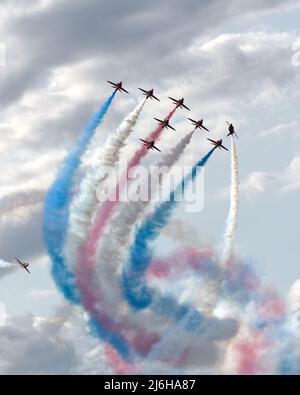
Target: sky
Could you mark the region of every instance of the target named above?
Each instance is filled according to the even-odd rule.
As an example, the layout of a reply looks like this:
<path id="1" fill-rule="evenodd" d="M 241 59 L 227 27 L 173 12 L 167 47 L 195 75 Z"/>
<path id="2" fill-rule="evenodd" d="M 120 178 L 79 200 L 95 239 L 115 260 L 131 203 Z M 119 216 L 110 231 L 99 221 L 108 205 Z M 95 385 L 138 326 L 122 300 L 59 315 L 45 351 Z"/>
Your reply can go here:
<path id="1" fill-rule="evenodd" d="M 235 250 L 239 255 L 251 260 L 262 277 L 286 296 L 290 288 L 300 276 L 299 262 L 300 248 L 298 241 L 300 218 L 298 207 L 300 184 L 300 129 L 299 102 L 300 60 L 300 1 L 254 0 L 171 1 L 103 0 L 0 0 L 0 153 L 1 157 L 0 188 L 0 258 L 12 262 L 15 256 L 30 262 L 32 270 L 30 278 L 23 271 L 9 270 L 0 273 L 0 302 L 5 304 L 10 323 L 5 329 L 0 329 L 0 355 L 5 355 L 5 362 L 0 362 L 0 373 L 29 372 L 99 373 L 104 369 L 100 345 L 88 334 L 83 326 L 70 325 L 83 313 L 69 307 L 56 289 L 50 274 L 50 264 L 42 240 L 42 199 L 54 178 L 58 166 L 92 115 L 111 92 L 106 80 L 123 81 L 130 94 L 118 96 L 100 128 L 94 146 L 101 146 L 110 132 L 114 131 L 122 119 L 141 99 L 138 87 L 149 89 L 153 87 L 162 103 L 147 103 L 136 134 L 142 138 L 154 125 L 153 117 L 163 117 L 170 107 L 168 96 L 184 97 L 194 119 L 204 118 L 214 137 L 223 137 L 226 131 L 226 120 L 233 122 L 240 137 L 238 142 L 241 188 L 241 199 Z M 188 214 L 180 206 L 173 220 L 183 221 L 187 239 L 194 229 L 207 244 L 218 245 L 224 231 L 229 202 L 230 162 L 227 152 L 218 152 L 205 170 L 205 206 L 199 214 Z M 165 150 L 191 128 L 183 111 L 176 113 L 172 121 L 177 133 L 164 134 L 159 147 Z M 190 164 L 210 147 L 199 132 L 186 152 L 184 162 Z M 52 349 L 50 360 L 30 362 L 32 353 L 41 354 Z M 13 209 L 22 195 L 28 197 L 28 207 Z M 15 339 L 23 358 L 16 358 L 11 338 Z M 135 134 L 126 150 L 137 142 Z M 86 168 L 92 161 L 88 154 L 85 158 Z M 39 343 L 32 339 L 38 332 Z M 97 370 L 90 361 L 97 361 Z"/>

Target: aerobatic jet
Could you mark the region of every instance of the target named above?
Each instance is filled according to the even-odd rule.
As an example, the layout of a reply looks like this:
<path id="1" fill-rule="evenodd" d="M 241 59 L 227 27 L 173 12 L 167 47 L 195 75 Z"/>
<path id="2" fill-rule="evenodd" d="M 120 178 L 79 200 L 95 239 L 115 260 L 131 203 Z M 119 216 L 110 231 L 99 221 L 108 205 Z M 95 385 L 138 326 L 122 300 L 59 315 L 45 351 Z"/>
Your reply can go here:
<path id="1" fill-rule="evenodd" d="M 193 124 L 195 127 L 196 130 L 198 128 L 203 129 L 209 132 L 209 128 L 208 130 L 203 124 L 204 120 L 202 119 L 198 121 L 196 121 L 190 118 L 187 119 L 190 120 Z"/>
<path id="2" fill-rule="evenodd" d="M 229 134 L 228 132 L 227 137 L 232 136 L 237 138 L 238 140 L 238 136 L 235 131 L 233 124 L 228 122 L 227 120 L 227 124 L 229 125 Z"/>
<path id="3" fill-rule="evenodd" d="M 208 138 L 207 140 L 209 140 L 212 144 L 213 145 L 217 148 L 222 149 L 226 149 L 224 150 L 229 151 L 226 147 L 222 145 L 222 139 L 217 141 L 213 140 Z"/>
<path id="4" fill-rule="evenodd" d="M 184 108 L 190 111 L 190 110 L 184 103 L 184 98 L 178 100 L 171 97 L 168 98 L 172 100 L 175 105 L 176 103 L 176 108 L 181 107 L 179 108 Z"/>
<path id="5" fill-rule="evenodd" d="M 169 123 L 169 120 L 161 120 L 157 118 L 154 118 L 154 120 L 156 120 L 162 127 L 167 129 L 169 128 L 175 131 L 176 129 L 172 127 Z"/>
<path id="6" fill-rule="evenodd" d="M 29 273 L 30 273 L 29 269 L 28 271 L 29 263 L 23 262 L 21 261 L 17 258 L 15 258 L 19 265 Z"/>
<path id="7" fill-rule="evenodd" d="M 160 152 L 161 152 L 155 145 L 154 146 L 155 142 L 154 140 L 150 141 L 145 141 L 147 140 L 140 139 L 140 141 L 142 141 L 147 148 L 149 151 L 149 149 L 153 150 L 154 149 Z"/>
<path id="8" fill-rule="evenodd" d="M 112 81 L 106 81 L 113 86 L 114 89 L 115 87 L 115 92 L 119 91 L 122 92 L 122 91 L 128 93 L 129 95 L 129 92 L 123 88 L 123 84 L 122 81 L 118 83 L 110 82 Z"/>
<path id="9" fill-rule="evenodd" d="M 159 99 L 155 96 L 154 95 L 154 89 L 148 90 L 148 91 L 141 88 L 138 89 L 141 90 L 148 100 L 148 98 L 151 98 L 151 100 L 154 99 L 158 101 L 160 101 L 160 99 Z"/>

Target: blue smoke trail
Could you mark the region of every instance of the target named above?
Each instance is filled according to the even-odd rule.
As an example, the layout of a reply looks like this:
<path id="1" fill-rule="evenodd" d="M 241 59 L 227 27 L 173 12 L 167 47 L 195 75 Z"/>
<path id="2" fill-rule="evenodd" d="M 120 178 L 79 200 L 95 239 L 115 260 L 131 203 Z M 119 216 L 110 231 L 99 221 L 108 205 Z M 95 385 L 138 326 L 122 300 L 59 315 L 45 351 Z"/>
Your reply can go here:
<path id="1" fill-rule="evenodd" d="M 116 92 L 113 92 L 89 123 L 84 130 L 75 147 L 67 156 L 60 170 L 45 199 L 43 225 L 43 235 L 47 250 L 52 262 L 52 275 L 57 286 L 64 295 L 67 300 L 75 304 L 79 304 L 80 299 L 73 274 L 69 271 L 64 260 L 63 249 L 69 217 L 69 207 L 71 199 L 74 178 L 81 163 L 81 158 L 95 133 L 96 128 L 99 125 L 111 104 Z"/>
<path id="2" fill-rule="evenodd" d="M 216 148 L 214 148 L 194 166 L 192 170 L 171 193 L 168 201 L 164 202 L 155 210 L 153 214 L 142 223 L 135 236 L 134 241 L 130 249 L 129 258 L 128 262 L 124 267 L 122 275 L 122 283 L 124 295 L 131 306 L 137 309 L 143 309 L 154 303 L 153 309 L 163 312 L 181 317 L 188 311 L 188 306 L 178 306 L 178 303 L 169 298 L 156 298 L 153 290 L 148 287 L 144 278 L 144 274 L 150 263 L 152 258 L 152 251 L 151 244 L 159 235 L 161 230 L 166 224 L 176 204 L 176 197 L 182 190 L 184 191 L 188 183 L 194 180 L 197 175 L 197 167 L 204 167 L 210 157 Z"/>

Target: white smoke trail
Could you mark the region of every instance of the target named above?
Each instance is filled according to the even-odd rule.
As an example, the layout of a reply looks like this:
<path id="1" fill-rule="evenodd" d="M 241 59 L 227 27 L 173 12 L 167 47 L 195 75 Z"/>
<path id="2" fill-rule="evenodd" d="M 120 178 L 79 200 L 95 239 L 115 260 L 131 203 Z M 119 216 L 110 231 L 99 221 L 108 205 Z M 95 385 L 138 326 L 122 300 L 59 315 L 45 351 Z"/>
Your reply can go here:
<path id="1" fill-rule="evenodd" d="M 123 298 L 120 287 L 120 279 L 117 272 L 119 264 L 123 261 L 125 252 L 127 251 L 130 244 L 133 232 L 151 200 L 149 199 L 145 201 L 141 200 L 132 202 L 131 201 L 120 203 L 120 206 L 114 216 L 101 239 L 97 249 L 97 278 L 98 282 L 97 286 L 101 291 L 101 297 L 105 298 L 107 304 L 115 303 L 117 298 L 119 303 L 122 303 Z M 178 159 L 186 147 L 190 142 L 194 131 L 188 134 L 173 148 L 169 154 L 164 156 L 163 160 L 156 167 L 170 169 Z M 148 198 L 153 193 L 151 181 L 151 175 L 150 173 L 147 180 L 148 192 Z M 114 300 L 111 299 L 111 290 L 114 289 Z"/>
<path id="2" fill-rule="evenodd" d="M 38 204 L 42 203 L 46 194 L 46 190 L 31 189 L 29 190 L 19 191 L 15 193 L 4 196 L 0 200 L 0 216 L 5 215 L 15 210 L 32 206 Z"/>
<path id="3" fill-rule="evenodd" d="M 6 268 L 10 268 L 14 266 L 15 265 L 9 262 L 3 261 L 5 260 L 0 259 L 0 269 Z"/>
<path id="4" fill-rule="evenodd" d="M 208 315 L 213 311 L 217 304 L 223 287 L 224 275 L 225 266 L 231 258 L 233 253 L 237 225 L 239 202 L 239 182 L 238 159 L 237 148 L 233 137 L 232 136 L 231 145 L 231 177 L 230 200 L 230 206 L 226 224 L 226 229 L 223 238 L 221 256 L 219 259 L 220 269 L 221 269 L 219 274 L 216 278 L 206 282 L 205 287 L 206 292 L 209 296 L 205 310 Z"/>
<path id="5" fill-rule="evenodd" d="M 96 210 L 99 203 L 96 195 L 96 191 L 100 184 L 104 182 L 109 175 L 105 172 L 105 168 L 113 166 L 119 161 L 120 153 L 121 149 L 125 146 L 125 142 L 131 133 L 145 104 L 146 98 L 124 119 L 115 133 L 109 135 L 105 147 L 100 151 L 95 164 L 90 170 L 81 183 L 79 194 L 75 198 L 70 208 L 69 227 L 65 247 L 65 254 L 67 263 L 71 269 L 75 266 L 77 250 L 84 241 L 87 235 L 89 227 L 91 223 L 93 215 Z"/>
<path id="6" fill-rule="evenodd" d="M 230 203 L 230 207 L 228 216 L 227 220 L 227 224 L 224 236 L 223 243 L 223 249 L 221 263 L 224 266 L 232 256 L 234 246 L 237 223 L 239 203 L 239 180 L 238 159 L 237 148 L 233 137 L 232 139 L 231 162 L 231 182 Z"/>

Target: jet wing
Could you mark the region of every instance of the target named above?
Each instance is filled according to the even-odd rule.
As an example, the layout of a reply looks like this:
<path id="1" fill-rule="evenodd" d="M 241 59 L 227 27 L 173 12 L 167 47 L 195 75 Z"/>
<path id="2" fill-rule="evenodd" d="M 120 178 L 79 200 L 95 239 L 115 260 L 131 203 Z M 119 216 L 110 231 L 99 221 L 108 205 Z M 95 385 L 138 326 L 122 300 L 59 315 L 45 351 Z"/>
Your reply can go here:
<path id="1" fill-rule="evenodd" d="M 161 100 L 156 97 L 157 96 L 152 95 L 152 96 L 155 100 L 159 101 Z"/>
<path id="2" fill-rule="evenodd" d="M 184 104 L 180 105 L 189 111 L 191 110 Z"/>
<path id="3" fill-rule="evenodd" d="M 215 141 L 209 138 L 206 139 L 215 144 L 217 144 L 217 141 Z"/>
<path id="4" fill-rule="evenodd" d="M 178 100 L 171 97 L 168 98 L 170 99 L 176 103 L 178 104 Z"/>
<path id="5" fill-rule="evenodd" d="M 164 122 L 163 121 L 157 118 L 155 118 L 153 119 L 160 123 Z"/>
<path id="6" fill-rule="evenodd" d="M 198 122 L 190 118 L 188 118 L 189 122 L 190 120 L 195 126 L 197 123 Z"/>
<path id="7" fill-rule="evenodd" d="M 221 147 L 227 151 L 229 151 L 225 146 L 221 145 L 219 146 Z"/>
<path id="8" fill-rule="evenodd" d="M 17 258 L 15 258 L 17 262 L 21 265 L 23 265 L 23 263 Z"/>
<path id="9" fill-rule="evenodd" d="M 170 125 L 167 125 L 166 127 L 171 129 L 175 131 L 176 131 L 176 129 Z"/>
<path id="10" fill-rule="evenodd" d="M 144 93 L 148 93 L 149 92 L 141 88 L 137 88 L 140 90 Z"/>
<path id="11" fill-rule="evenodd" d="M 153 148 L 160 152 L 162 151 L 160 150 L 155 146 L 153 144 Z"/>
<path id="12" fill-rule="evenodd" d="M 24 268 L 30 275 L 30 271 L 26 268 L 28 267 L 24 267 Z"/>
<path id="13" fill-rule="evenodd" d="M 147 144 L 148 144 L 148 141 L 142 139 L 138 139 L 141 141 Z"/>
<path id="14" fill-rule="evenodd" d="M 202 124 L 201 128 L 205 129 L 208 133 L 209 131 L 209 129 L 208 129 L 204 126 Z"/>
<path id="15" fill-rule="evenodd" d="M 108 83 L 115 87 L 116 85 L 117 84 L 111 81 L 107 81 Z"/>
<path id="16" fill-rule="evenodd" d="M 120 90 L 128 94 L 130 93 L 122 87 L 121 86 Z"/>

